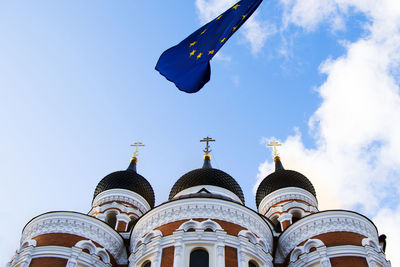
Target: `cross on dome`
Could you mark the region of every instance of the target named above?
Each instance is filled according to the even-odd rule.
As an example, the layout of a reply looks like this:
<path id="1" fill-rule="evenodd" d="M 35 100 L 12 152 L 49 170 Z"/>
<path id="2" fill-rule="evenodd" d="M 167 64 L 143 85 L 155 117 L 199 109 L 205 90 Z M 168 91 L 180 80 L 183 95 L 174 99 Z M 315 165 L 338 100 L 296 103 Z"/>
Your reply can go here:
<path id="1" fill-rule="evenodd" d="M 279 154 L 277 150 L 277 146 L 281 146 L 282 145 L 278 142 L 276 141 L 272 141 L 268 144 L 267 145 L 267 146 L 271 146 L 273 147 L 274 155 L 275 157 L 279 157 Z"/>
<path id="2" fill-rule="evenodd" d="M 138 154 L 138 148 L 140 147 L 144 147 L 145 145 L 143 143 L 139 142 L 134 142 L 136 143 L 129 145 L 132 146 L 136 147 L 133 157 L 135 159 L 137 158 Z"/>
<path id="3" fill-rule="evenodd" d="M 209 156 L 209 153 L 213 150 L 210 150 L 210 147 L 209 142 L 215 142 L 215 140 L 207 136 L 207 137 L 202 139 L 202 140 L 199 141 L 202 142 L 206 142 L 206 147 L 203 151 L 205 154 L 205 156 Z"/>

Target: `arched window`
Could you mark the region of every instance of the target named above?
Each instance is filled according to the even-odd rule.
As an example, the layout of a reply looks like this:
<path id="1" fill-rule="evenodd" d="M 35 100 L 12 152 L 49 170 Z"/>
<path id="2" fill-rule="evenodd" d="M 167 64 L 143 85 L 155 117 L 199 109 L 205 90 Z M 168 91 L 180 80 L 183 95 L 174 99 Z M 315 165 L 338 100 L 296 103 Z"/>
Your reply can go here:
<path id="1" fill-rule="evenodd" d="M 112 211 L 108 213 L 106 219 L 106 223 L 109 225 L 113 228 L 115 228 L 116 224 L 116 217 L 117 213 L 114 211 Z"/>
<path id="2" fill-rule="evenodd" d="M 209 255 L 207 251 L 203 249 L 195 249 L 197 250 L 193 250 L 190 255 L 190 262 L 189 267 L 209 267 Z"/>
<path id="3" fill-rule="evenodd" d="M 294 210 L 296 211 L 294 211 L 290 214 L 292 214 L 292 223 L 294 223 L 298 221 L 302 218 L 302 215 L 300 211 Z"/>
<path id="4" fill-rule="evenodd" d="M 250 261 L 248 266 L 251 267 L 258 267 L 258 264 L 254 261 Z"/>
<path id="5" fill-rule="evenodd" d="M 149 261 L 147 261 L 143 263 L 141 267 L 151 267 L 151 262 Z"/>

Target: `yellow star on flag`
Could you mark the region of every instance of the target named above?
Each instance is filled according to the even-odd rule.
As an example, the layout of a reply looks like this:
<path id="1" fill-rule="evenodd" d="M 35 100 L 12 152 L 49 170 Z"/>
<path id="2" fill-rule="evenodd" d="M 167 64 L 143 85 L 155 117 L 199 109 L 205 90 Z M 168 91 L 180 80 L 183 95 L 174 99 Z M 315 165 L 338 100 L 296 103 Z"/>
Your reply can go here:
<path id="1" fill-rule="evenodd" d="M 233 31 L 234 31 L 238 28 L 237 27 L 238 26 L 233 27 Z"/>
<path id="2" fill-rule="evenodd" d="M 201 58 L 202 54 L 201 52 L 197 55 L 197 59 Z"/>
<path id="3" fill-rule="evenodd" d="M 223 38 L 221 41 L 222 44 L 224 42 L 226 38 Z"/>
<path id="4" fill-rule="evenodd" d="M 237 8 L 241 5 L 237 4 L 232 8 L 236 10 L 237 10 Z"/>
<path id="5" fill-rule="evenodd" d="M 214 54 L 214 50 L 212 50 L 208 52 L 209 55 L 212 54 L 210 55 Z"/>
<path id="6" fill-rule="evenodd" d="M 194 45 L 198 42 L 195 41 L 189 44 L 191 45 L 189 47 L 195 46 Z"/>
<path id="7" fill-rule="evenodd" d="M 219 17 L 218 16 L 216 20 L 219 20 L 222 16 L 221 14 Z"/>
<path id="8" fill-rule="evenodd" d="M 194 55 L 196 51 L 197 50 L 193 50 L 190 54 L 190 57 Z"/>
<path id="9" fill-rule="evenodd" d="M 242 20 L 246 18 L 247 15 L 242 15 Z"/>
<path id="10" fill-rule="evenodd" d="M 207 30 L 206 28 L 200 35 L 204 34 Z"/>

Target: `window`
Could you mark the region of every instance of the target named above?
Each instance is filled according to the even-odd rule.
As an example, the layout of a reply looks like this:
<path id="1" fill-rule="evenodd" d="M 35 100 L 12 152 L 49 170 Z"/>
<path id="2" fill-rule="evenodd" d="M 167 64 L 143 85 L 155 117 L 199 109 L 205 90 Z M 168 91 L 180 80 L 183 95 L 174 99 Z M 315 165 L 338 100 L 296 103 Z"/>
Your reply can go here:
<path id="1" fill-rule="evenodd" d="M 250 261 L 248 266 L 251 267 L 258 267 L 258 264 L 256 262 L 252 261 Z"/>
<path id="2" fill-rule="evenodd" d="M 142 266 L 143 267 L 151 267 L 151 262 L 149 261 L 147 261 L 143 263 Z"/>
<path id="3" fill-rule="evenodd" d="M 115 228 L 116 224 L 116 219 L 117 213 L 114 211 L 112 211 L 108 213 L 106 217 L 106 223 L 110 225 L 113 228 Z"/>
<path id="4" fill-rule="evenodd" d="M 133 217 L 131 217 L 131 219 L 127 227 L 127 231 L 130 231 L 135 224 L 136 223 L 136 219 Z"/>
<path id="5" fill-rule="evenodd" d="M 292 223 L 294 223 L 298 221 L 302 218 L 302 215 L 300 211 L 295 210 L 295 211 L 292 212 Z"/>
<path id="6" fill-rule="evenodd" d="M 197 249 L 193 251 L 192 251 L 190 255 L 190 262 L 189 267 L 209 267 L 209 255 L 207 251 L 203 249 Z"/>

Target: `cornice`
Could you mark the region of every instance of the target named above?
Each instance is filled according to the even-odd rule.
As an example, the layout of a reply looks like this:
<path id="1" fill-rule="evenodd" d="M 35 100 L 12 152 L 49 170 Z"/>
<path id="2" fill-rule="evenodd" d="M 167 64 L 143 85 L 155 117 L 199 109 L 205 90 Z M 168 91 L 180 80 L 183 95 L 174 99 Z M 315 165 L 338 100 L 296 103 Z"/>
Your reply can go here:
<path id="1" fill-rule="evenodd" d="M 136 193 L 129 190 L 123 189 L 110 189 L 105 191 L 104 191 L 97 195 L 95 198 L 92 203 L 92 207 L 100 206 L 104 203 L 115 201 L 119 201 L 129 203 L 137 207 L 143 213 L 144 213 L 151 209 L 150 205 L 147 202 L 143 197 Z"/>
<path id="2" fill-rule="evenodd" d="M 115 231 L 113 229 L 103 222 L 87 215 L 73 212 L 49 212 L 36 217 L 27 224 L 23 230 L 21 241 L 22 244 L 29 240 L 41 235 L 53 233 L 60 233 L 77 235 L 93 241 L 99 244 L 109 252 L 120 265 L 126 263 L 127 259 L 126 253 L 122 237 Z"/>
<path id="3" fill-rule="evenodd" d="M 281 235 L 278 242 L 278 249 L 283 258 L 286 258 L 290 251 L 294 249 L 297 245 L 306 240 L 321 234 L 335 232 L 348 232 L 357 233 L 369 238 L 378 243 L 378 234 L 375 225 L 367 218 L 357 213 L 343 210 L 333 210 L 331 211 L 326 211 L 313 214 L 307 216 L 292 225 L 286 230 Z"/>
<path id="4" fill-rule="evenodd" d="M 258 209 L 261 214 L 265 214 L 268 210 L 271 207 L 277 203 L 288 200 L 301 200 L 306 202 L 315 207 L 319 206 L 318 205 L 317 199 L 309 192 L 301 188 L 293 187 L 286 187 L 288 188 L 283 188 L 275 191 L 266 196 L 261 202 Z"/>
<path id="5" fill-rule="evenodd" d="M 239 204 L 233 202 L 209 198 L 189 198 L 166 203 L 153 209 L 139 219 L 132 232 L 131 239 L 131 246 L 133 246 L 132 241 L 137 240 L 158 227 L 175 221 L 196 218 L 204 218 L 221 220 L 233 223 L 241 226 L 247 229 L 263 239 L 269 252 L 272 252 L 273 237 L 272 232 L 266 222 L 255 212 Z"/>

